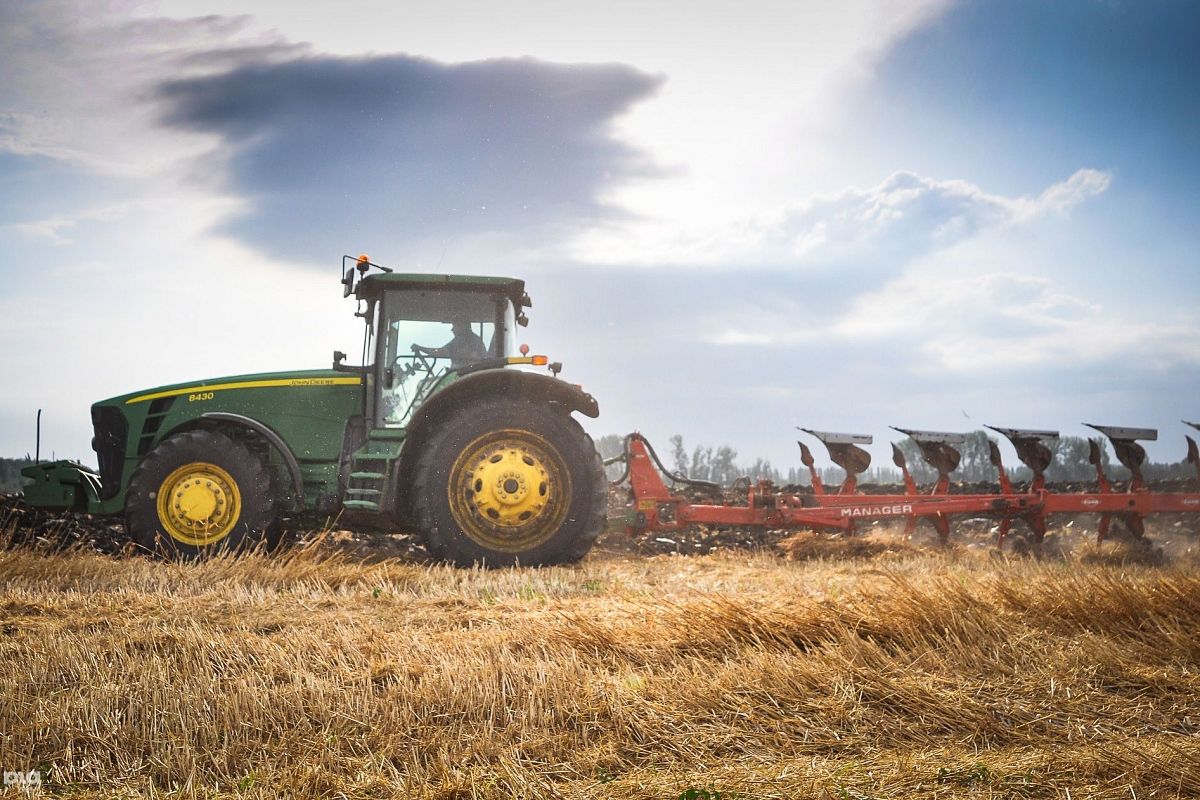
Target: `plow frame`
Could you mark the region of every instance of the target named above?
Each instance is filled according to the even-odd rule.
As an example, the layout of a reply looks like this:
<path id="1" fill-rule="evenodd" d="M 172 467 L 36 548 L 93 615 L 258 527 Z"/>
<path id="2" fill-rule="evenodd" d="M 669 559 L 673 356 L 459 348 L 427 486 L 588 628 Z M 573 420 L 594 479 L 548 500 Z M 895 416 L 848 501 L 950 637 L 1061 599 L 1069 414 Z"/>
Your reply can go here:
<path id="1" fill-rule="evenodd" d="M 1050 515 L 1090 513 L 1100 514 L 1099 541 L 1108 537 L 1112 520 L 1119 520 L 1134 537 L 1144 537 L 1144 517 L 1159 513 L 1200 513 L 1200 459 L 1195 458 L 1195 443 L 1189 438 L 1189 459 L 1196 471 L 1197 492 L 1157 492 L 1146 487 L 1136 469 L 1126 491 L 1114 491 L 1097 459 L 1098 492 L 1055 493 L 1047 489 L 1039 469 L 1026 492 L 1016 492 L 993 446 L 993 462 L 1000 476 L 1001 493 L 971 494 L 949 493 L 948 463 L 939 464 L 939 477 L 930 492 L 920 493 L 894 444 L 895 460 L 902 472 L 906 491 L 898 494 L 856 494 L 857 480 L 851 468 L 835 494 L 827 491 L 806 448 L 802 444 L 803 459 L 811 474 L 813 493 L 798 494 L 780 491 L 769 480 L 748 483 L 744 505 L 724 502 L 699 502 L 670 490 L 663 477 L 707 490 L 720 488 L 707 482 L 690 480 L 666 471 L 647 439 L 637 432 L 626 437 L 624 478 L 628 477 L 633 503 L 625 519 L 627 535 L 672 531 L 694 524 L 775 529 L 814 529 L 854 534 L 858 522 L 882 519 L 904 519 L 909 534 L 921 519 L 929 521 L 943 542 L 948 540 L 952 515 L 986 516 L 998 521 L 1000 545 L 1016 521 L 1025 521 L 1036 545 L 1044 540 Z M 840 443 L 830 445 L 831 454 Z M 835 463 L 844 458 L 834 455 Z"/>

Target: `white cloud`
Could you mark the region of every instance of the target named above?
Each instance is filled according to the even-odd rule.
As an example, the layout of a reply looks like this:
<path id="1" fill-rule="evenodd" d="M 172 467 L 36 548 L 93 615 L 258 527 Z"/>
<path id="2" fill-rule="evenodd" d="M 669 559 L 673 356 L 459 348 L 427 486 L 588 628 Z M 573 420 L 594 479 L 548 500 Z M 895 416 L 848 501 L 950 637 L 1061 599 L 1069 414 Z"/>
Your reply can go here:
<path id="1" fill-rule="evenodd" d="M 1026 245 L 1008 244 L 1012 233 L 1002 226 L 984 236 L 917 260 L 897 276 L 869 284 L 835 272 L 819 285 L 811 279 L 808 294 L 799 293 L 783 272 L 760 274 L 753 282 L 759 299 L 782 293 L 793 295 L 794 302 L 754 305 L 740 293 L 698 329 L 715 333 L 699 337 L 706 343 L 746 357 L 763 349 L 774 359 L 819 348 L 844 353 L 892 352 L 896 371 L 942 381 L 958 376 L 981 385 L 1022 373 L 1060 388 L 1065 378 L 1057 373 L 1090 370 L 1097 374 L 1186 372 L 1200 366 L 1200 326 L 1186 304 L 1163 303 L 1157 316 L 1147 320 L 1114 295 L 1075 272 L 1037 259 L 1004 268 Z M 1037 213 L 1058 213 L 1064 205 L 1054 192 Z"/>
<path id="2" fill-rule="evenodd" d="M 956 322 L 965 317 L 978 322 L 990 319 L 1015 321 L 1027 328 L 1057 328 L 1078 320 L 1082 316 L 1101 314 L 1102 307 L 1059 291 L 1049 279 L 1010 272 L 991 272 L 975 275 L 954 275 L 941 270 L 923 269 L 908 273 L 876 290 L 870 290 L 856 298 L 850 310 L 833 329 L 840 335 L 849 338 L 879 338 L 915 329 L 932 330 L 940 327 L 939 322 L 953 317 Z"/>
<path id="3" fill-rule="evenodd" d="M 770 233 L 775 245 L 782 245 L 799 259 L 826 259 L 865 254 L 863 250 L 870 247 L 870 255 L 910 258 L 962 241 L 985 229 L 1026 221 L 1050 213 L 1065 213 L 1081 202 L 1106 190 L 1112 176 L 1093 169 L 1081 169 L 1064 181 L 1052 185 L 1035 197 L 1011 197 L 990 193 L 962 179 L 939 180 L 906 172 L 896 172 L 872 188 L 848 188 L 839 194 L 813 197 L 788 211 Z"/>
<path id="4" fill-rule="evenodd" d="M 706 342 L 718 345 L 743 345 L 747 344 L 760 345 L 774 344 L 778 341 L 778 337 L 768 333 L 759 333 L 733 328 L 727 328 L 712 336 L 703 338 Z"/>
<path id="5" fill-rule="evenodd" d="M 1020 199 L 1014 203 L 1013 218 L 1018 221 L 1050 213 L 1067 214 L 1076 206 L 1089 199 L 1102 193 L 1108 189 L 1112 180 L 1112 173 L 1093 169 L 1080 169 L 1064 181 L 1050 186 L 1033 200 Z"/>
<path id="6" fill-rule="evenodd" d="M 1098 302 L 1076 295 L 1049 278 L 1010 272 L 990 272 L 956 275 L 928 264 L 855 299 L 851 307 L 830 330 L 844 341 L 883 341 L 905 352 L 924 354 L 924 359 L 912 362 L 919 370 L 932 372 L 979 373 L 1030 366 L 1081 365 L 1125 359 L 1153 369 L 1200 363 L 1200 326 L 1183 317 L 1146 321 L 1133 319 Z"/>
<path id="7" fill-rule="evenodd" d="M 149 204 L 144 202 L 137 203 L 127 202 L 98 207 L 72 214 L 62 214 L 30 221 L 0 225 L 0 230 L 8 230 L 35 239 L 45 240 L 55 245 L 65 245 L 73 243 L 71 232 L 81 223 L 92 222 L 115 222 L 126 219 L 131 212 L 139 208 L 146 208 Z"/>
<path id="8" fill-rule="evenodd" d="M 1052 214 L 1065 215 L 1081 203 L 1105 191 L 1113 180 L 1108 172 L 1082 168 L 1063 181 L 1052 185 L 1035 195 L 1009 196 L 992 193 L 961 179 L 938 179 L 900 170 L 871 187 L 849 187 L 834 193 L 816 194 L 761 216 L 732 219 L 717 227 L 666 226 L 655 220 L 588 232 L 575 245 L 575 254 L 585 260 L 613 263 L 726 265 L 742 263 L 787 267 L 855 266 L 875 273 L 902 268 L 906 264 L 989 230 L 1028 222 Z"/>

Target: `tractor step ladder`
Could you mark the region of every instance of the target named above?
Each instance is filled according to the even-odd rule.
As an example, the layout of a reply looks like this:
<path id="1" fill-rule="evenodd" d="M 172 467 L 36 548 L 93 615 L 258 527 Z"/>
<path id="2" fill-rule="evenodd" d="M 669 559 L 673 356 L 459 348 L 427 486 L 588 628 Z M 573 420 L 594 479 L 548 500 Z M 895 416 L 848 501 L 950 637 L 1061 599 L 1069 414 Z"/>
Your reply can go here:
<path id="1" fill-rule="evenodd" d="M 380 511 L 379 505 L 375 502 L 362 500 L 343 500 L 342 505 L 348 509 L 357 510 Z"/>
<path id="2" fill-rule="evenodd" d="M 395 438 L 392 431 L 381 431 L 382 435 L 376 436 L 374 430 L 364 445 L 352 456 L 351 468 L 342 504 L 346 509 L 381 512 L 388 479 L 393 465 L 399 456 L 402 441 Z"/>

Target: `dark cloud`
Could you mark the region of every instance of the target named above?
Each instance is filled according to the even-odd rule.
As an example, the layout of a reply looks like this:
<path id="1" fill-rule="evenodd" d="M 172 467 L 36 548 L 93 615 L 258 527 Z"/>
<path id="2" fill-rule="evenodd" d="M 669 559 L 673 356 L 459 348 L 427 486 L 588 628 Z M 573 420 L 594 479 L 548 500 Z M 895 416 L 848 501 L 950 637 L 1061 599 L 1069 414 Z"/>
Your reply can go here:
<path id="1" fill-rule="evenodd" d="M 615 213 L 600 198 L 614 181 L 655 172 L 645 157 L 611 136 L 612 120 L 655 91 L 661 79 L 621 65 L 559 65 L 528 59 L 491 60 L 451 65 L 400 55 L 362 58 L 311 57 L 271 64 L 240 67 L 218 75 L 172 81 L 159 87 L 168 126 L 221 135 L 222 145 L 213 157 L 227 156 L 223 178 L 232 190 L 249 201 L 248 210 L 228 223 L 227 230 L 239 238 L 280 255 L 310 261 L 340 247 L 381 246 L 386 250 L 415 240 L 483 233 L 511 233 L 584 222 Z"/>

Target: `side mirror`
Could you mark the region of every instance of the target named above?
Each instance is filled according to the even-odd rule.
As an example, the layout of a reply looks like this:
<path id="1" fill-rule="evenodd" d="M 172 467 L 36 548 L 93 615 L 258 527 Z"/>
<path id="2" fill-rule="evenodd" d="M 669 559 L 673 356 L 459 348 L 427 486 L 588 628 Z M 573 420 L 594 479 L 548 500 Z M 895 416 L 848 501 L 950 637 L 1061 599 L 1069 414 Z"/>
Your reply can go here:
<path id="1" fill-rule="evenodd" d="M 344 275 L 341 282 L 344 287 L 344 292 L 343 297 L 347 297 L 354 291 L 354 267 L 352 266 L 344 271 Z"/>

